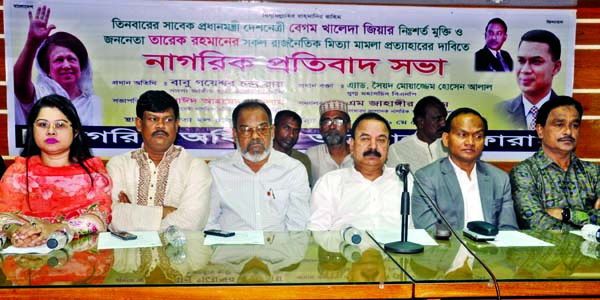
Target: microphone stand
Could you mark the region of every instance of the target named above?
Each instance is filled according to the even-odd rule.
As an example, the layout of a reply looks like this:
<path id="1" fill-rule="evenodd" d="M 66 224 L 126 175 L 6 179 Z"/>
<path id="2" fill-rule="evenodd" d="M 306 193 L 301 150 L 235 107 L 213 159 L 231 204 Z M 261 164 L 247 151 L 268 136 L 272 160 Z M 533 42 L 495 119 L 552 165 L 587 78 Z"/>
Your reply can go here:
<path id="1" fill-rule="evenodd" d="M 419 244 L 407 241 L 408 231 L 408 217 L 410 213 L 410 195 L 408 191 L 408 176 L 410 169 L 408 164 L 399 164 L 396 168 L 396 174 L 398 175 L 399 179 L 403 181 L 403 191 L 401 197 L 401 213 L 402 219 L 401 236 L 401 240 L 395 242 L 384 244 L 384 250 L 395 253 L 412 254 L 420 253 L 424 251 L 424 247 Z"/>

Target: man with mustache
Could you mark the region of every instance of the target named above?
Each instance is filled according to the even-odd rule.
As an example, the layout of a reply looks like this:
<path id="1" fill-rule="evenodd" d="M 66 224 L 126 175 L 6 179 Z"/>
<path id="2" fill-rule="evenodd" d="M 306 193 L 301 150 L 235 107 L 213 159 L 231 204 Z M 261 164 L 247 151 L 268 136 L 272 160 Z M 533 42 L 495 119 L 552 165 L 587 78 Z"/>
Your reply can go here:
<path id="1" fill-rule="evenodd" d="M 311 214 L 308 229 L 313 230 L 338 230 L 350 224 L 361 230 L 372 229 L 397 229 L 402 223 L 400 210 L 403 182 L 398 179 L 394 168 L 386 167 L 385 163 L 388 152 L 391 128 L 387 120 L 376 113 L 365 113 L 358 117 L 352 127 L 349 147 L 354 161 L 354 166 L 332 171 L 324 175 L 317 183 L 313 190 L 311 201 Z M 412 189 L 412 178 L 409 176 L 408 186 Z M 413 227 L 411 222 L 408 227 Z"/>
<path id="2" fill-rule="evenodd" d="M 583 111 L 582 105 L 574 99 L 568 96 L 558 96 L 547 102 L 540 108 L 536 122 L 536 131 L 541 141 L 541 147 L 539 151 L 527 159 L 517 164 L 510 172 L 512 188 L 512 193 L 521 229 L 545 229 L 574 230 L 579 229 L 586 224 L 598 224 L 600 215 L 600 166 L 593 162 L 582 161 L 575 155 L 574 151 L 578 144 L 580 127 Z"/>
<path id="3" fill-rule="evenodd" d="M 272 151 L 272 119 L 271 112 L 265 103 L 257 100 L 244 100 L 232 112 L 232 133 L 237 150 L 209 164 L 214 180 L 211 190 L 211 209 L 206 229 L 287 231 L 304 230 L 309 216 L 309 205 L 310 191 L 306 169 L 301 162 L 278 151 Z"/>
<path id="4" fill-rule="evenodd" d="M 179 128 L 179 108 L 177 100 L 165 91 L 153 90 L 141 94 L 136 105 L 136 128 L 141 134 L 143 142 L 142 148 L 113 157 L 107 164 L 107 170 L 113 181 L 112 197 L 113 201 L 112 222 L 109 227 L 112 231 L 151 230 L 163 230 L 170 225 L 175 225 L 184 230 L 199 230 L 205 226 L 209 213 L 211 174 L 204 160 L 192 156 L 181 147 L 174 145 Z"/>
<path id="5" fill-rule="evenodd" d="M 299 138 L 302 124 L 302 118 L 296 113 L 289 110 L 283 110 L 278 112 L 275 116 L 273 127 L 274 136 L 273 141 L 273 148 L 276 150 L 286 154 L 291 157 L 300 161 L 306 168 L 310 184 L 312 181 L 310 158 L 304 153 L 294 149 L 293 148 L 296 144 Z"/>
<path id="6" fill-rule="evenodd" d="M 311 185 L 314 186 L 317 180 L 322 176 L 328 172 L 342 168 L 353 166 L 352 156 L 351 158 L 349 146 L 346 140 L 346 136 L 351 127 L 351 121 L 348 112 L 347 103 L 340 100 L 333 100 L 321 103 L 319 110 L 320 114 L 319 129 L 320 133 L 323 138 L 324 144 L 308 148 L 306 152 L 311 161 L 312 180 Z"/>
<path id="7" fill-rule="evenodd" d="M 525 33 L 521 38 L 519 45 L 517 60 L 516 75 L 517 82 L 522 94 L 513 99 L 504 101 L 498 104 L 497 111 L 502 113 L 513 129 L 524 129 L 535 130 L 537 114 L 541 106 L 550 99 L 556 97 L 556 93 L 552 89 L 553 78 L 558 74 L 561 69 L 562 63 L 560 59 L 561 51 L 561 44 L 559 39 L 552 32 L 545 30 L 532 30 Z"/>
<path id="8" fill-rule="evenodd" d="M 424 167 L 415 173 L 415 179 L 422 183 L 422 188 L 418 185 L 414 185 L 412 197 L 412 211 L 415 228 L 429 229 L 441 220 L 428 200 L 428 195 L 454 229 L 463 229 L 469 221 L 486 221 L 502 229 L 514 230 L 518 229 L 511 193 L 508 175 L 503 171 L 491 165 L 480 160 L 488 127 L 487 120 L 476 111 L 470 108 L 459 108 L 451 113 L 446 122 L 445 131 L 442 136 L 443 143 L 448 149 L 448 156 Z"/>
<path id="9" fill-rule="evenodd" d="M 428 164 L 442 157 L 447 156 L 447 149 L 443 147 L 441 139 L 444 129 L 447 112 L 445 105 L 437 98 L 433 96 L 426 96 L 417 102 L 413 111 L 414 115 L 413 122 L 417 128 L 415 134 L 406 137 L 390 146 L 387 166 L 394 168 L 399 164 L 409 164 L 411 170 L 415 171 Z"/>
<path id="10" fill-rule="evenodd" d="M 479 71 L 512 72 L 513 66 L 513 60 L 508 52 L 501 49 L 507 38 L 507 25 L 501 18 L 493 18 L 487 24 L 484 35 L 486 41 L 486 45 L 475 53 L 475 70 Z"/>

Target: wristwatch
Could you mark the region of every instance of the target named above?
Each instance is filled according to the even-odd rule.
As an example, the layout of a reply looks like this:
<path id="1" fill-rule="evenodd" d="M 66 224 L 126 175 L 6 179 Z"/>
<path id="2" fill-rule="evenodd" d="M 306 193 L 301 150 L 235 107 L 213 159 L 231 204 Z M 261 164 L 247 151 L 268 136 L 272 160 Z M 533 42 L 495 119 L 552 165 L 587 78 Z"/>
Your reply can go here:
<path id="1" fill-rule="evenodd" d="M 563 208 L 561 214 L 563 224 L 564 223 L 568 223 L 570 221 L 571 217 L 571 213 L 570 208 L 566 207 L 568 208 Z"/>

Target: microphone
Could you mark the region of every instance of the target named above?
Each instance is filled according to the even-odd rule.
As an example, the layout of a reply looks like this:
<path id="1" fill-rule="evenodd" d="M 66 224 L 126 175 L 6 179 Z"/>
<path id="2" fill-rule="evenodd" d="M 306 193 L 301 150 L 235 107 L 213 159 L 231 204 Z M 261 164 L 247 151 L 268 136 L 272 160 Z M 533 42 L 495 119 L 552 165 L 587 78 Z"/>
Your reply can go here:
<path id="1" fill-rule="evenodd" d="M 410 173 L 412 175 L 414 184 L 416 184 L 423 194 L 425 198 L 428 203 L 436 212 L 439 217 L 438 222 L 441 220 L 443 223 L 451 233 L 468 252 L 482 265 L 491 278 L 491 282 L 494 286 L 496 291 L 497 299 L 500 300 L 500 290 L 498 282 L 496 277 L 489 267 L 468 247 L 463 239 L 457 234 L 436 204 L 432 198 L 427 192 L 419 180 L 411 170 Z"/>
<path id="2" fill-rule="evenodd" d="M 403 182 L 403 191 L 401 197 L 401 215 L 402 219 L 401 236 L 401 240 L 396 242 L 388 243 L 384 245 L 384 249 L 393 253 L 412 254 L 424 252 L 424 247 L 419 244 L 407 241 L 408 231 L 408 217 L 410 213 L 410 195 L 408 191 L 408 175 L 410 172 L 409 164 L 399 164 L 396 168 L 396 173 L 401 181 Z"/>

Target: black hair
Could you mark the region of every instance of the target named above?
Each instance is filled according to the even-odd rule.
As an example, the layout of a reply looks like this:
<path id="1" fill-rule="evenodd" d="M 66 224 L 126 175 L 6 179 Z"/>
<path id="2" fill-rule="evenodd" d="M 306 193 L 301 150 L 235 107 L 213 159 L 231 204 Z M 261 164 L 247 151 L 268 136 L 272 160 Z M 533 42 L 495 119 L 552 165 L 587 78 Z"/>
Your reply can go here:
<path id="1" fill-rule="evenodd" d="M 88 53 L 84 45 L 78 38 L 71 34 L 66 32 L 56 32 L 48 37 L 38 51 L 37 58 L 39 64 L 42 70 L 47 74 L 49 74 L 49 70 L 50 62 L 48 55 L 54 46 L 61 46 L 69 49 L 77 56 L 81 70 L 85 69 L 88 65 Z"/>
<path id="2" fill-rule="evenodd" d="M 265 103 L 259 100 L 255 99 L 248 99 L 243 101 L 235 107 L 232 114 L 232 118 L 233 128 L 237 128 L 238 117 L 242 110 L 259 108 L 264 110 L 267 115 L 269 124 L 273 124 L 272 121 L 272 116 L 271 111 Z"/>
<path id="3" fill-rule="evenodd" d="M 364 113 L 359 116 L 354 122 L 352 125 L 351 132 L 351 136 L 354 140 L 355 138 L 355 131 L 356 129 L 362 121 L 367 120 L 375 120 L 384 123 L 388 131 L 388 137 L 390 136 L 392 132 L 389 123 L 385 118 L 378 114 L 373 112 L 367 112 L 369 113 Z M 388 138 L 388 144 L 390 140 Z"/>
<path id="4" fill-rule="evenodd" d="M 27 159 L 26 166 L 27 190 L 29 190 L 28 174 L 29 158 L 37 155 L 41 155 L 41 150 L 35 141 L 34 134 L 34 124 L 42 108 L 48 107 L 57 109 L 66 116 L 67 120 L 71 123 L 71 127 L 73 138 L 69 151 L 69 162 L 79 164 L 88 174 L 93 187 L 94 181 L 90 171 L 84 162 L 88 159 L 93 158 L 90 148 L 88 139 L 85 133 L 76 109 L 70 100 L 60 95 L 52 94 L 41 98 L 35 102 L 27 118 L 25 144 L 23 149 L 20 155 Z M 29 206 L 29 197 L 27 201 Z"/>
<path id="5" fill-rule="evenodd" d="M 463 114 L 473 114 L 477 116 L 482 120 L 484 127 L 484 136 L 488 135 L 487 134 L 488 128 L 488 124 L 486 119 L 477 111 L 471 108 L 466 107 L 462 107 L 455 110 L 448 116 L 444 129 L 444 132 L 449 133 L 451 130 L 453 119 Z"/>
<path id="6" fill-rule="evenodd" d="M 39 146 L 35 143 L 34 134 L 34 124 L 38 116 L 41 109 L 47 107 L 55 108 L 61 111 L 71 123 L 71 129 L 73 133 L 73 140 L 70 147 L 69 156 L 69 162 L 78 163 L 85 168 L 83 164 L 85 160 L 93 157 L 90 148 L 87 136 L 85 135 L 78 113 L 70 100 L 60 95 L 53 94 L 41 98 L 35 102 L 28 116 L 26 128 L 27 130 L 24 148 L 21 153 L 21 157 L 30 157 L 42 154 Z"/>
<path id="7" fill-rule="evenodd" d="M 149 90 L 140 95 L 137 102 L 136 107 L 136 114 L 138 118 L 143 119 L 144 112 L 147 111 L 157 113 L 164 112 L 171 108 L 173 109 L 174 115 L 176 120 L 180 119 L 179 118 L 179 106 L 177 100 L 172 96 L 166 92 L 162 90 Z"/>
<path id="8" fill-rule="evenodd" d="M 536 124 L 543 126 L 545 126 L 549 115 L 552 110 L 558 107 L 565 106 L 572 106 L 578 111 L 580 121 L 583 116 L 583 108 L 580 102 L 569 96 L 558 96 L 553 98 L 552 98 L 542 105 L 538 112 L 536 120 Z"/>
<path id="9" fill-rule="evenodd" d="M 500 24 L 503 28 L 505 33 L 507 33 L 507 25 L 502 19 L 498 18 L 492 18 L 487 24 L 485 29 L 486 33 L 490 24 Z"/>
<path id="10" fill-rule="evenodd" d="M 420 117 L 425 119 L 428 107 L 432 106 L 437 105 L 444 108 L 445 110 L 445 106 L 441 100 L 434 96 L 426 96 L 424 97 L 418 101 L 414 108 L 413 112 L 414 116 L 413 118 L 413 122 L 416 126 L 416 119 Z"/>
<path id="11" fill-rule="evenodd" d="M 546 30 L 537 29 L 535 30 L 531 30 L 523 34 L 519 43 L 519 49 L 523 41 L 531 42 L 535 42 L 547 44 L 553 61 L 559 60 L 561 55 L 561 45 L 560 41 L 557 36 L 553 33 Z"/>
<path id="12" fill-rule="evenodd" d="M 283 118 L 288 117 L 297 122 L 301 128 L 302 123 L 302 119 L 301 118 L 296 112 L 289 110 L 280 110 L 282 111 L 277 112 L 274 119 L 274 124 L 275 126 L 279 126 L 279 124 Z"/>

